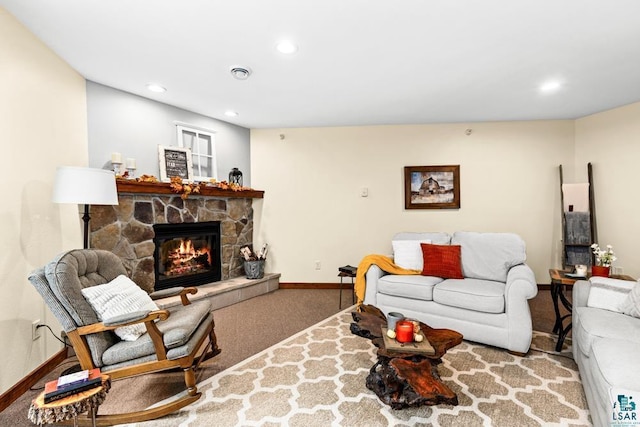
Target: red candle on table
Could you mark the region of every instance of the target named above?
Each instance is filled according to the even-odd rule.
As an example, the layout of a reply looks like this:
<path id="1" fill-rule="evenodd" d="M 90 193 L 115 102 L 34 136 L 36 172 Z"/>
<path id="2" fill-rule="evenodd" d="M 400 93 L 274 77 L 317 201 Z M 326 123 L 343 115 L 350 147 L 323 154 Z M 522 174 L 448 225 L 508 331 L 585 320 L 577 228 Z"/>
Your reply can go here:
<path id="1" fill-rule="evenodd" d="M 402 343 L 409 342 L 413 342 L 413 331 L 414 327 L 413 323 L 406 321 L 401 321 L 396 323 L 396 340 Z"/>

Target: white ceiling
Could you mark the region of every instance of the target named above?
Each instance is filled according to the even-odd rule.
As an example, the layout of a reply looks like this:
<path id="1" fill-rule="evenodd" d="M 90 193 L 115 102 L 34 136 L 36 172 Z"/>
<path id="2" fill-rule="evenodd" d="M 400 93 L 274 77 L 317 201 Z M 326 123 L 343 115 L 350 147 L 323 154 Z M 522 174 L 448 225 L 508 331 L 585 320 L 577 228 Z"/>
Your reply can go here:
<path id="1" fill-rule="evenodd" d="M 249 128 L 265 128 L 551 119 L 572 119 L 640 100 L 640 1 L 631 0 L 173 0 L 0 0 L 0 4 L 82 75 L 89 80 Z M 298 45 L 298 52 L 287 56 L 274 49 L 280 39 L 290 39 Z M 236 64 L 254 70 L 247 81 L 234 80 L 228 70 Z M 551 78 L 563 83 L 555 94 L 540 94 L 538 86 Z M 168 89 L 163 95 L 149 92 L 144 86 L 156 81 Z M 223 115 L 227 109 L 240 113 L 234 119 Z"/>

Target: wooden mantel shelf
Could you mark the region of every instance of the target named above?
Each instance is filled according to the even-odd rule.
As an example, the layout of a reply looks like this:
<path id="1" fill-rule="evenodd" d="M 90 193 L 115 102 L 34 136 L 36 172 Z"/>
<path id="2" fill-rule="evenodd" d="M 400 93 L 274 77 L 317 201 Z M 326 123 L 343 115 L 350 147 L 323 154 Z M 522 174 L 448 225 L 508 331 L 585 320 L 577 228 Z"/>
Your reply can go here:
<path id="1" fill-rule="evenodd" d="M 118 179 L 116 182 L 117 186 L 117 190 L 119 194 L 163 194 L 180 195 L 170 190 L 170 183 L 159 183 L 131 181 L 127 181 Z M 201 196 L 212 197 L 235 198 L 264 198 L 264 191 L 258 190 L 251 190 L 239 191 L 225 190 L 213 187 L 201 186 L 200 193 L 193 194 L 193 197 Z"/>

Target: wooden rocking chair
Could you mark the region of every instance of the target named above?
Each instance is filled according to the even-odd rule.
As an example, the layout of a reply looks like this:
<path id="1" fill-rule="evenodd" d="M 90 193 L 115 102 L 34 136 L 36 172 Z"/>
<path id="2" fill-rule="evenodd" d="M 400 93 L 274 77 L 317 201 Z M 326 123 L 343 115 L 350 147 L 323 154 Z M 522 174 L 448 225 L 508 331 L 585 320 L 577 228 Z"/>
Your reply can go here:
<path id="1" fill-rule="evenodd" d="M 31 273 L 29 279 L 41 295 L 50 309 L 60 322 L 74 349 L 83 370 L 97 367 L 115 379 L 178 368 L 183 369 L 187 393 L 165 404 L 140 411 L 118 414 L 97 415 L 96 419 L 97 425 L 108 425 L 146 421 L 158 418 L 173 412 L 199 399 L 202 394 L 197 390 L 194 371 L 203 359 L 219 354 L 214 329 L 214 321 L 209 301 L 205 300 L 190 303 L 186 294 L 196 294 L 196 288 L 176 288 L 172 291 L 161 291 L 161 296 L 180 295 L 183 305 L 163 310 L 139 312 L 102 322 L 92 307 L 82 294 L 81 289 L 110 282 L 118 276 L 127 274 L 121 260 L 113 253 L 101 250 L 83 249 L 63 253 L 47 265 Z M 113 331 L 118 327 L 144 323 L 148 332 L 134 341 L 121 341 Z M 84 424 L 90 420 L 78 419 Z"/>

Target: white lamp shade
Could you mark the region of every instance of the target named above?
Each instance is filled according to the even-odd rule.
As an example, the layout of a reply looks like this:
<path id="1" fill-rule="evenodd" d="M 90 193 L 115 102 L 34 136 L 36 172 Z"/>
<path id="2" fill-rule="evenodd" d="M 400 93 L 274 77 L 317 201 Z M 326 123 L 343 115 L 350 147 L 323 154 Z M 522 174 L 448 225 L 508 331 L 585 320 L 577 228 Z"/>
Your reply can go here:
<path id="1" fill-rule="evenodd" d="M 56 172 L 52 200 L 55 203 L 70 203 L 92 205 L 118 205 L 118 200 L 115 177 L 112 171 L 100 169 L 80 167 L 58 167 Z"/>

